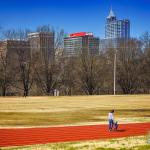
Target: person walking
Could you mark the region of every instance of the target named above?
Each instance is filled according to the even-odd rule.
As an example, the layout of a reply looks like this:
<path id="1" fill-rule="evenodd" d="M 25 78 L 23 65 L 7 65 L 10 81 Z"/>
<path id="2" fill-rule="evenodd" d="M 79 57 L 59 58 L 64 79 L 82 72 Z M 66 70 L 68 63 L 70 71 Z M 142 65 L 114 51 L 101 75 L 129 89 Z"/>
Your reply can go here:
<path id="1" fill-rule="evenodd" d="M 108 117 L 109 127 L 109 131 L 112 131 L 114 122 L 114 110 L 112 110 L 112 111 L 108 113 Z"/>

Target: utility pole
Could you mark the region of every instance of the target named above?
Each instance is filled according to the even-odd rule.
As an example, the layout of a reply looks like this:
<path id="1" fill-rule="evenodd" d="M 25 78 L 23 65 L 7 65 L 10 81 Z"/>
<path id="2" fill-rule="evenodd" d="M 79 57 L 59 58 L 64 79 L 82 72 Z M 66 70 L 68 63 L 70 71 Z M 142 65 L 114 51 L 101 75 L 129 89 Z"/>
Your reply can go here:
<path id="1" fill-rule="evenodd" d="M 114 59 L 114 95 L 116 95 L 116 56 L 117 50 L 115 50 Z"/>

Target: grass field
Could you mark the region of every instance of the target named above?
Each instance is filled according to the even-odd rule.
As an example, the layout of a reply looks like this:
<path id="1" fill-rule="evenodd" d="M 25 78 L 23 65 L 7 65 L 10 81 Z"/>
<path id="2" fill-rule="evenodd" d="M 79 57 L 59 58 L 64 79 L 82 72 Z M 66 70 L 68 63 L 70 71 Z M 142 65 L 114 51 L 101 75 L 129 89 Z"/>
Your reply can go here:
<path id="1" fill-rule="evenodd" d="M 101 140 L 79 142 L 75 142 L 59 143 L 49 144 L 35 145 L 27 146 L 11 147 L 1 148 L 1 150 L 117 150 L 148 150 L 150 149 L 150 145 L 147 142 L 147 137 L 145 136 L 137 136 L 139 137 L 134 137 L 122 138 L 107 140 L 99 141 Z"/>
<path id="2" fill-rule="evenodd" d="M 17 127 L 48 126 L 65 125 L 98 124 L 103 123 L 107 123 L 107 114 L 110 110 L 115 109 L 115 117 L 120 123 L 141 122 L 150 122 L 150 95 L 136 95 L 132 96 L 128 95 L 129 96 L 85 96 L 63 97 L 30 97 L 26 98 L 18 97 L 12 97 L 0 98 L 0 127 Z M 116 149 L 125 150 L 146 150 L 150 149 L 150 145 L 148 145 L 146 136 L 142 136 L 138 137 L 133 137 L 116 139 L 100 141 L 89 141 L 65 143 L 49 144 L 28 146 L 0 148 L 4 150 L 42 150 L 77 150 L 112 150 Z"/>
<path id="3" fill-rule="evenodd" d="M 26 98 L 20 97 L 12 97 L 0 98 L 0 127 L 20 127 L 43 126 L 67 125 L 93 124 L 107 123 L 107 114 L 110 110 L 115 109 L 115 117 L 120 123 L 139 122 L 150 122 L 150 95 L 135 95 L 131 96 L 129 95 L 127 96 L 84 96 L 62 97 L 30 97 Z"/>

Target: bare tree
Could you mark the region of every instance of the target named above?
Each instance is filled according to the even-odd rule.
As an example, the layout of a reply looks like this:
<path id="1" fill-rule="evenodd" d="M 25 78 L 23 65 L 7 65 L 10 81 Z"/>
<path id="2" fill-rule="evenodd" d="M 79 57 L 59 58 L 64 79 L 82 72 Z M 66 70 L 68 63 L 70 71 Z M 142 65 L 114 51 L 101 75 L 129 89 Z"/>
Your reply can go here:
<path id="1" fill-rule="evenodd" d="M 12 84 L 12 87 L 23 91 L 23 95 L 26 96 L 30 95 L 29 94 L 29 91 L 31 88 L 33 81 L 32 77 L 31 79 L 32 67 L 32 61 L 30 55 L 30 48 L 28 44 L 25 43 L 29 43 L 27 41 L 27 35 L 29 32 L 29 30 L 27 29 L 23 30 L 19 29 L 17 30 L 13 29 L 11 30 L 7 30 L 3 31 L 3 36 L 11 43 L 9 46 L 10 49 L 7 51 L 8 59 L 8 63 L 11 68 L 11 69 L 16 75 Z"/>
<path id="2" fill-rule="evenodd" d="M 17 52 L 18 56 L 19 68 L 18 68 L 20 76 L 20 79 L 18 79 L 22 82 L 24 94 L 23 94 L 25 97 L 29 95 L 29 92 L 31 88 L 33 83 L 33 79 L 32 75 L 34 74 L 32 74 L 33 70 L 32 72 L 33 68 L 33 63 L 31 57 L 27 58 L 25 58 L 25 54 L 26 55 L 24 51 L 20 50 Z"/>
<path id="3" fill-rule="evenodd" d="M 145 93 L 150 93 L 150 34 L 149 32 L 145 32 L 140 38 L 140 39 L 142 43 L 142 50 L 143 54 L 141 62 L 141 82 L 144 94 Z"/>
<path id="4" fill-rule="evenodd" d="M 58 57 L 62 57 L 63 55 L 64 47 L 63 43 L 64 41 L 64 37 L 65 33 L 63 29 L 58 30 L 60 29 L 54 31 L 55 39 L 54 45 L 55 57 L 59 59 Z"/>
<path id="5" fill-rule="evenodd" d="M 79 59 L 71 57 L 69 58 L 64 58 L 62 62 L 61 63 L 62 68 L 61 69 L 62 74 L 61 75 L 61 89 L 63 94 L 66 95 L 70 95 L 70 96 L 74 94 L 78 91 L 79 87 L 79 85 L 77 83 L 77 68 L 76 70 L 77 60 Z"/>
<path id="6" fill-rule="evenodd" d="M 141 49 L 141 45 L 139 41 L 135 39 L 131 39 L 125 43 L 124 42 L 120 44 L 120 50 L 119 48 L 117 52 L 118 56 L 117 62 L 118 60 L 117 67 L 117 79 L 118 83 L 120 86 L 124 94 L 131 94 L 135 93 L 137 89 L 139 86 L 139 81 L 140 67 Z"/>
<path id="7" fill-rule="evenodd" d="M 3 30 L 2 33 L 3 38 L 9 40 L 27 40 L 27 37 L 28 33 L 32 32 L 28 29 L 23 29 L 25 30 L 21 29 L 16 29 L 18 30 L 14 29 L 6 29 L 8 30 Z"/>
<path id="8" fill-rule="evenodd" d="M 114 48 L 109 48 L 105 50 L 104 53 L 105 54 L 102 54 L 104 58 L 104 62 L 105 62 L 103 66 L 103 69 L 106 71 L 102 73 L 104 76 L 103 80 L 104 79 L 105 80 L 104 83 L 104 91 L 105 89 L 104 93 L 109 94 L 113 94 L 113 88 L 114 84 L 113 86 L 114 82 L 113 84 L 114 80 L 113 78 L 114 76 L 114 52 L 115 52 Z M 118 92 L 118 87 L 116 89 Z"/>
<path id="9" fill-rule="evenodd" d="M 80 67 L 78 68 L 79 72 L 78 73 L 80 81 L 79 85 L 80 84 L 81 84 L 81 88 L 87 95 L 91 95 L 96 94 L 96 90 L 98 85 L 99 73 L 99 62 L 96 56 L 92 55 L 88 54 L 90 55 L 83 54 L 82 56 L 81 54 L 80 60 L 80 64 L 76 67 Z"/>
<path id="10" fill-rule="evenodd" d="M 49 32 L 54 33 L 55 37 L 54 53 L 53 53 L 54 55 L 50 57 L 52 59 L 48 59 L 44 58 L 37 62 L 38 65 L 35 65 L 35 70 L 37 82 L 41 88 L 44 94 L 49 95 L 53 95 L 53 90 L 57 87 L 58 81 L 59 79 L 60 81 L 60 72 L 59 67 L 60 69 L 59 60 L 61 55 L 63 54 L 59 53 L 63 47 L 63 42 L 64 32 L 63 30 L 57 31 L 49 25 L 44 25 L 37 28 L 38 33 L 39 32 L 43 32 L 47 33 Z M 59 58 L 58 56 L 59 54 Z M 39 63 L 40 61 L 40 65 Z"/>
<path id="11" fill-rule="evenodd" d="M 44 94 L 49 95 L 53 95 L 53 91 L 56 87 L 58 79 L 57 73 L 59 72 L 58 70 L 58 66 L 55 61 L 55 63 L 49 62 L 51 61 L 40 60 L 39 62 L 39 59 L 37 63 L 37 60 L 34 66 L 34 69 L 36 78 L 36 82 L 37 84 L 40 88 Z"/>
<path id="12" fill-rule="evenodd" d="M 10 88 L 10 87 L 12 83 L 13 79 L 10 67 L 8 64 L 8 60 L 6 55 L 5 57 L 1 52 L 0 57 L 0 85 L 1 89 L 0 87 L 1 91 L 1 95 L 4 96 L 6 96 L 9 88 Z"/>
<path id="13" fill-rule="evenodd" d="M 11 69 L 11 67 L 8 62 L 9 61 L 7 52 L 6 47 L 4 42 L 2 41 L 0 41 L 0 84 L 1 94 L 2 96 L 6 96 L 9 92 L 10 95 L 10 91 L 8 91 L 10 88 L 13 81 L 13 73 Z M 3 38 L 3 34 L 4 32 L 2 28 L 0 28 L 0 39 L 2 40 Z"/>

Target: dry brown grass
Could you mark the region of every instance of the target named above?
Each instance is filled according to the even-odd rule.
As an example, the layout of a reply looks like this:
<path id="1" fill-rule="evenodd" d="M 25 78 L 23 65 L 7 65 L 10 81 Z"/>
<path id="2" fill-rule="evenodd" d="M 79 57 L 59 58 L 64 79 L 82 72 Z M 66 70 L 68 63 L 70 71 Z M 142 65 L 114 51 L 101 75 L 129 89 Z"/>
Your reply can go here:
<path id="1" fill-rule="evenodd" d="M 116 117 L 119 122 L 150 122 L 150 95 L 132 95 L 122 96 L 84 96 L 62 97 L 30 97 L 26 98 L 20 97 L 12 97 L 0 98 L 0 127 L 12 126 L 16 127 L 17 126 L 39 126 L 62 125 L 66 125 L 87 124 L 94 124 L 102 122 L 102 123 L 106 123 L 107 119 L 107 113 L 112 109 L 116 109 L 115 113 Z"/>
<path id="2" fill-rule="evenodd" d="M 0 98 L 0 111 L 3 112 L 50 112 L 67 111 L 71 111 L 83 109 L 96 109 L 96 108 L 104 110 L 113 109 L 111 108 L 118 109 L 150 109 L 150 95 L 136 95 L 132 96 L 128 95 L 129 96 L 83 96 L 63 97 L 29 97 L 25 98 L 21 97 L 14 97 Z"/>

